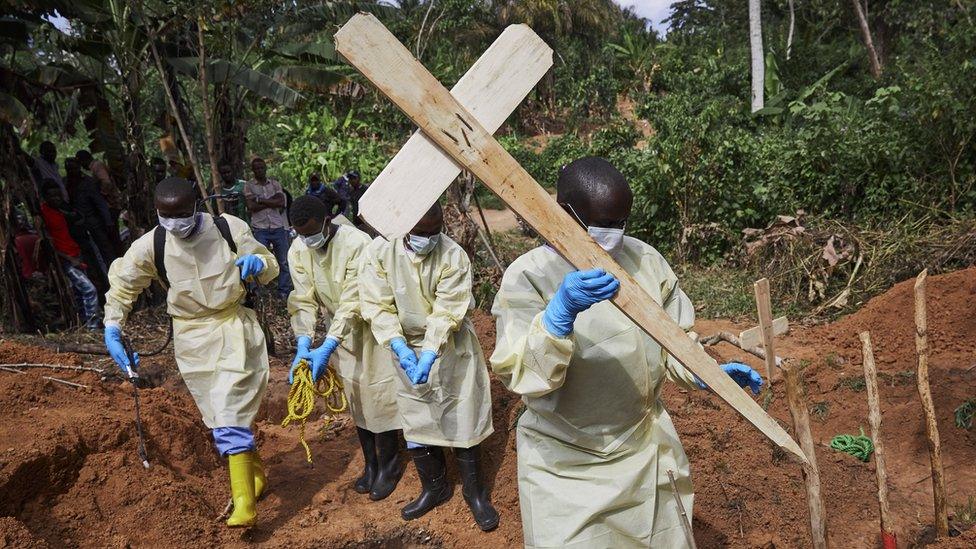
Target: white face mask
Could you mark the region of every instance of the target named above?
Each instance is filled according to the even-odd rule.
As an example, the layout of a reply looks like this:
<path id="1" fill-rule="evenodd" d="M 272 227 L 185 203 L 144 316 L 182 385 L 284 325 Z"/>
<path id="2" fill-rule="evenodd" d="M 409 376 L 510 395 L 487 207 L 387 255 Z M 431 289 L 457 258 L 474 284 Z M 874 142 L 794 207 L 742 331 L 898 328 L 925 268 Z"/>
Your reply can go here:
<path id="1" fill-rule="evenodd" d="M 323 222 L 321 230 L 314 234 L 309 236 L 303 236 L 301 237 L 305 245 L 310 249 L 320 249 L 326 244 L 327 239 L 324 233 L 327 222 Z"/>
<path id="2" fill-rule="evenodd" d="M 587 233 L 606 251 L 612 255 L 619 251 L 622 247 L 623 243 L 624 232 L 624 228 L 608 228 L 588 226 Z"/>
<path id="3" fill-rule="evenodd" d="M 169 218 L 161 216 L 157 210 L 157 213 L 160 226 L 178 238 L 184 239 L 190 236 L 196 227 L 197 223 L 197 212 L 188 217 L 178 218 Z"/>
<path id="4" fill-rule="evenodd" d="M 426 237 L 409 234 L 407 238 L 408 247 L 417 254 L 422 256 L 428 254 L 437 244 L 439 239 L 439 235 L 435 235 L 430 237 Z"/>

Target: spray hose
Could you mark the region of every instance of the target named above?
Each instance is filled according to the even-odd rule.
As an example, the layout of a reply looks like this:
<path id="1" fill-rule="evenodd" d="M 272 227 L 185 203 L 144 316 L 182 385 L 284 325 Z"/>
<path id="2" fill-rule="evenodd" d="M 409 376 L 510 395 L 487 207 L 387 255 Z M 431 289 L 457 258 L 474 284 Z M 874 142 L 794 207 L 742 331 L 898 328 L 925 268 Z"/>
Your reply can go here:
<path id="1" fill-rule="evenodd" d="M 324 428 L 328 428 L 335 419 L 335 415 L 344 412 L 348 407 L 348 403 L 343 391 L 343 385 L 332 367 L 328 367 L 325 373 L 317 382 L 313 382 L 311 370 L 307 361 L 302 360 L 295 370 L 292 384 L 287 399 L 287 415 L 281 424 L 284 428 L 294 421 L 300 421 L 299 439 L 305 450 L 307 462 L 312 464 L 311 450 L 305 439 L 305 430 L 307 421 L 313 410 L 316 396 L 321 396 L 330 415 L 326 419 Z"/>

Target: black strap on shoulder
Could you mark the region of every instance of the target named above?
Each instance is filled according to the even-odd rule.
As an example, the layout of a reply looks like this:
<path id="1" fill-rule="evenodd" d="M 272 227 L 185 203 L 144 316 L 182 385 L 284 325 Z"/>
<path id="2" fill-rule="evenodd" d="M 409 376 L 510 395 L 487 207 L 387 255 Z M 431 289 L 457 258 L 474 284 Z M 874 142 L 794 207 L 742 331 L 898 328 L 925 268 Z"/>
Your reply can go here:
<path id="1" fill-rule="evenodd" d="M 157 272 L 158 279 L 166 289 L 169 285 L 164 261 L 165 253 L 166 230 L 161 226 L 157 225 L 154 230 L 153 239 L 154 262 Z"/>
<path id="2" fill-rule="evenodd" d="M 227 219 L 219 215 L 213 217 L 214 224 L 223 238 L 227 243 L 232 252 L 235 254 L 237 253 L 237 247 L 235 242 L 232 237 Z"/>
<path id="3" fill-rule="evenodd" d="M 161 226 L 157 225 L 154 230 L 153 239 L 154 263 L 157 271 L 157 275 L 161 283 L 168 288 L 169 284 L 164 260 L 165 254 L 166 231 Z M 237 246 L 231 234 L 228 222 L 223 216 L 213 216 L 214 224 L 233 253 L 237 254 Z"/>

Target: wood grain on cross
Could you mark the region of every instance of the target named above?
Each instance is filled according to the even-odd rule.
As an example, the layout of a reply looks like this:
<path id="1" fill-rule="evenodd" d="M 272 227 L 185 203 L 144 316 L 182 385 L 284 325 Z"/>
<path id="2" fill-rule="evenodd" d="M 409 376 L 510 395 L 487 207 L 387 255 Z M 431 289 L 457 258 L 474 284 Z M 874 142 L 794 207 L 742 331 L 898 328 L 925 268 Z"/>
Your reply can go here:
<path id="1" fill-rule="evenodd" d="M 361 13 L 354 17 L 335 34 L 337 51 L 407 115 L 423 132 L 422 138 L 436 145 L 430 156 L 404 158 L 400 163 L 425 165 L 438 156 L 449 156 L 457 164 L 473 173 L 542 236 L 561 255 L 577 268 L 602 268 L 622 282 L 613 303 L 651 337 L 766 436 L 805 463 L 805 455 L 795 441 L 704 352 L 627 273 L 581 228 L 493 137 L 477 117 L 430 74 L 395 37 L 374 16 Z M 422 187 L 433 187 L 423 192 L 438 195 L 451 183 L 423 177 L 416 180 L 401 180 L 395 191 L 400 210 L 383 212 L 386 216 L 407 215 L 409 228 L 420 218 L 432 202 L 422 209 L 408 210 L 402 206 L 412 200 Z M 501 93 L 499 86 L 506 83 L 490 82 L 496 93 Z"/>

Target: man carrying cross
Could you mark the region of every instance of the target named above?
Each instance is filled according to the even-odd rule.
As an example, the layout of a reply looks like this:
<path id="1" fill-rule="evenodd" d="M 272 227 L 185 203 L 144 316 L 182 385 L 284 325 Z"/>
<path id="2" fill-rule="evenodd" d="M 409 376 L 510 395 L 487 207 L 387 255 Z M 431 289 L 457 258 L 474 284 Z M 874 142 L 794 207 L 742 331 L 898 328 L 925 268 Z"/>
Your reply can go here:
<path id="1" fill-rule="evenodd" d="M 661 357 L 655 359 L 650 346 L 646 360 L 656 360 L 656 369 L 646 368 L 645 375 L 632 378 L 638 394 L 652 395 L 650 373 L 663 374 L 661 368 L 672 360 L 690 373 L 694 375 L 775 443 L 805 463 L 806 455 L 784 429 L 740 388 L 740 383 L 755 384 L 751 374 L 730 376 L 691 339 L 664 304 L 670 300 L 682 301 L 665 261 L 650 262 L 646 259 L 660 254 L 642 253 L 636 244 L 634 258 L 616 260 L 608 243 L 622 238 L 622 229 L 573 210 L 573 200 L 561 208 L 491 135 L 530 88 L 545 72 L 551 51 L 527 27 L 507 29 L 450 92 L 441 85 L 375 17 L 359 13 L 336 34 L 336 50 L 393 101 L 420 129 L 373 183 L 361 203 L 361 217 L 386 238 L 394 238 L 410 226 L 464 168 L 472 172 L 532 226 L 565 261 L 561 280 L 552 273 L 529 265 L 524 274 L 544 305 L 531 312 L 533 324 L 553 302 L 552 331 L 545 324 L 535 336 L 569 340 L 556 342 L 554 348 L 563 347 L 564 360 L 571 360 L 576 319 L 588 308 L 606 301 L 615 323 L 630 322 L 620 335 L 633 331 L 636 342 L 653 341 Z M 542 528 L 569 529 L 560 535 L 547 533 L 537 542 L 527 538 L 527 543 L 561 546 L 563 542 L 584 546 L 612 544 L 647 544 L 647 539 L 628 540 L 636 515 L 628 515 L 615 536 L 616 525 L 589 531 L 577 538 L 572 529 L 588 525 L 576 505 L 565 508 L 574 520 L 547 522 Z M 555 431 L 589 426 L 597 431 L 592 437 L 606 439 L 602 449 L 606 454 L 622 447 L 630 435 L 649 432 L 642 421 L 629 433 L 608 424 L 606 433 L 599 433 L 600 426 L 586 421 L 584 413 L 582 424 L 553 426 Z M 569 383 L 575 371 L 571 363 L 565 371 L 565 389 L 583 390 L 607 380 L 591 377 L 588 384 Z M 572 455 L 555 453 L 551 471 L 564 467 L 569 475 L 574 474 Z M 611 408 L 619 404 L 612 394 L 594 405 Z M 626 378 L 633 369 L 618 367 L 605 373 Z M 424 169 L 424 186 L 411 184 L 419 179 L 404 176 Z M 542 505 L 556 517 L 563 511 L 549 500 Z M 612 496 L 597 507 L 612 511 L 617 501 Z M 628 505 L 633 501 L 633 491 L 623 490 L 621 503 Z M 590 352 L 605 354 L 596 341 L 589 341 Z M 559 496 L 587 497 L 557 489 Z M 560 398 L 574 401 L 574 394 L 565 390 Z M 573 451 L 584 440 L 567 440 Z M 653 401 L 647 401 L 648 415 L 657 409 Z M 578 348 L 587 360 L 601 360 L 598 356 L 587 357 L 582 345 Z M 626 211 L 614 223 L 629 216 L 630 204 L 626 202 Z M 614 180 L 612 171 L 597 179 Z M 559 421 L 559 414 L 549 414 L 548 420 Z M 590 483 L 572 488 L 590 490 Z M 539 391 L 546 393 L 545 383 L 538 383 Z M 641 398 L 625 398 L 625 402 L 639 402 Z M 591 271 L 578 274 L 573 267 Z M 598 327 L 597 333 L 614 337 Z"/>

